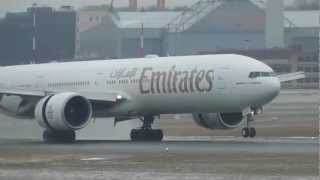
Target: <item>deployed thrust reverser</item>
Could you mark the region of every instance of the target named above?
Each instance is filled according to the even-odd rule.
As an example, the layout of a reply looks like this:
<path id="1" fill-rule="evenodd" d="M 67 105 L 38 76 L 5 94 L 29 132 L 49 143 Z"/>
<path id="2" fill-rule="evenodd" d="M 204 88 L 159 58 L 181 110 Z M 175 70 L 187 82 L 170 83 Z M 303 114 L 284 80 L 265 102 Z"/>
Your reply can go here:
<path id="1" fill-rule="evenodd" d="M 81 129 L 85 127 L 89 122 L 92 116 L 92 107 L 90 101 L 86 99 L 86 98 L 75 93 L 61 93 L 51 96 L 47 96 L 40 100 L 36 106 L 35 111 L 35 117 L 39 123 L 41 127 L 46 129 L 43 135 L 44 140 L 49 141 L 75 141 L 75 130 Z"/>

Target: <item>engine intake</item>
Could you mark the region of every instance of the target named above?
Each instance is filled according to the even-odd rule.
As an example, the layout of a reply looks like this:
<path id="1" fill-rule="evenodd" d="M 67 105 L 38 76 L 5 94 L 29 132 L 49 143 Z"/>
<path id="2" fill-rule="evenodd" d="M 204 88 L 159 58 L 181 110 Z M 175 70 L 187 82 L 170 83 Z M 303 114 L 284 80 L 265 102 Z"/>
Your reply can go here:
<path id="1" fill-rule="evenodd" d="M 230 129 L 239 127 L 241 125 L 243 118 L 242 112 L 236 112 L 234 113 L 197 113 L 193 114 L 194 121 L 200 126 L 209 129 Z"/>
<path id="2" fill-rule="evenodd" d="M 59 131 L 70 130 L 77 130 L 85 127 L 89 122 L 92 116 L 92 107 L 90 102 L 86 98 L 75 93 L 61 93 L 51 96 L 47 96 L 40 100 L 36 106 L 35 111 L 35 116 L 37 120 L 41 127 L 48 129 Z"/>

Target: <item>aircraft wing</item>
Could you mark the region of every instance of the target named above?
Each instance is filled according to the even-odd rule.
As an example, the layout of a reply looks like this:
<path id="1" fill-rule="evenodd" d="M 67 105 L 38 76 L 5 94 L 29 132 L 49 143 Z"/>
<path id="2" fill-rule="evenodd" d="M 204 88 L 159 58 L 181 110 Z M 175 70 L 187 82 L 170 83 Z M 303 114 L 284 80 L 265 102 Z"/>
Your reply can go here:
<path id="1" fill-rule="evenodd" d="M 118 92 L 96 92 L 84 91 L 80 91 L 79 94 L 85 97 L 90 100 L 94 101 L 111 102 L 115 102 L 120 99 L 123 100 L 128 99 L 128 97 L 127 97 L 122 94 Z"/>
<path id="2" fill-rule="evenodd" d="M 295 73 L 291 73 L 278 75 L 278 77 L 280 81 L 280 82 L 284 82 L 296 80 L 305 78 L 306 77 L 304 72 L 293 72 Z"/>
<path id="3" fill-rule="evenodd" d="M 14 89 L 0 88 L 0 94 L 9 95 L 13 95 L 27 97 L 43 97 L 47 94 L 45 92 L 41 91 L 33 91 L 18 89 Z"/>
<path id="4" fill-rule="evenodd" d="M 120 97 L 122 101 L 123 100 L 128 99 L 128 98 L 120 93 L 114 92 L 97 92 L 83 91 L 79 91 L 81 92 L 76 92 L 83 96 L 92 101 L 111 102 L 116 102 Z M 21 89 L 8 89 L 0 88 L 0 94 L 9 95 L 14 95 L 22 97 L 31 97 L 40 98 L 45 96 L 60 93 L 58 92 L 51 92 L 37 91 L 33 91 Z"/>

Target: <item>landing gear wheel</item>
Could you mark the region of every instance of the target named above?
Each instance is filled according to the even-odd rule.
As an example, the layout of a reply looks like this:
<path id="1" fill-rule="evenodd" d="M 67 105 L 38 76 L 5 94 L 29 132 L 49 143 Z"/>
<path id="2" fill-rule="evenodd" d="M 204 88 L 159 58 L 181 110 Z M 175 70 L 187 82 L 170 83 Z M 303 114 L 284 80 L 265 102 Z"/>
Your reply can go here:
<path id="1" fill-rule="evenodd" d="M 43 139 L 45 142 L 52 143 L 71 143 L 75 141 L 76 137 L 76 135 L 74 131 L 57 131 L 45 130 L 43 133 Z"/>
<path id="2" fill-rule="evenodd" d="M 249 136 L 252 138 L 256 136 L 256 129 L 252 127 L 249 129 Z"/>
<path id="3" fill-rule="evenodd" d="M 158 142 L 162 141 L 163 137 L 163 133 L 162 130 L 158 129 L 133 129 L 130 134 L 131 140 L 134 141 L 147 141 Z"/>
<path id="4" fill-rule="evenodd" d="M 243 128 L 241 132 L 242 136 L 245 138 L 247 138 L 249 135 L 249 128 Z"/>
<path id="5" fill-rule="evenodd" d="M 250 124 L 253 120 L 254 122 L 254 112 L 252 111 L 250 111 L 246 116 L 244 120 L 244 127 L 241 132 L 241 135 L 245 138 L 249 137 L 254 138 L 256 135 L 256 130 L 255 128 L 250 126 Z"/>
<path id="6" fill-rule="evenodd" d="M 163 137 L 163 131 L 160 129 L 152 129 L 152 125 L 154 121 L 154 115 L 152 115 L 148 114 L 148 115 L 143 116 L 143 119 L 141 119 L 143 123 L 142 127 L 139 129 L 133 129 L 130 134 L 131 140 L 134 141 L 147 141 L 158 142 L 162 141 Z"/>

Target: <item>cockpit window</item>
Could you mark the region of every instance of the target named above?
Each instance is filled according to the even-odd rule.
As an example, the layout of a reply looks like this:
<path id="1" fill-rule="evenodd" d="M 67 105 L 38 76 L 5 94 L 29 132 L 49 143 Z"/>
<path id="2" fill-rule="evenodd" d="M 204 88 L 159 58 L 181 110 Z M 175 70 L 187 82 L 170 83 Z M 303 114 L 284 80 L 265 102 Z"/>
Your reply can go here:
<path id="1" fill-rule="evenodd" d="M 268 72 L 262 72 L 261 75 L 263 77 L 270 77 L 272 75 Z"/>
<path id="2" fill-rule="evenodd" d="M 276 76 L 274 72 L 252 72 L 249 74 L 249 78 L 253 78 L 252 79 L 254 78 L 263 77 L 272 77 Z"/>
<path id="3" fill-rule="evenodd" d="M 258 72 L 251 72 L 249 76 L 249 78 L 254 78 L 259 77 L 260 73 Z"/>

